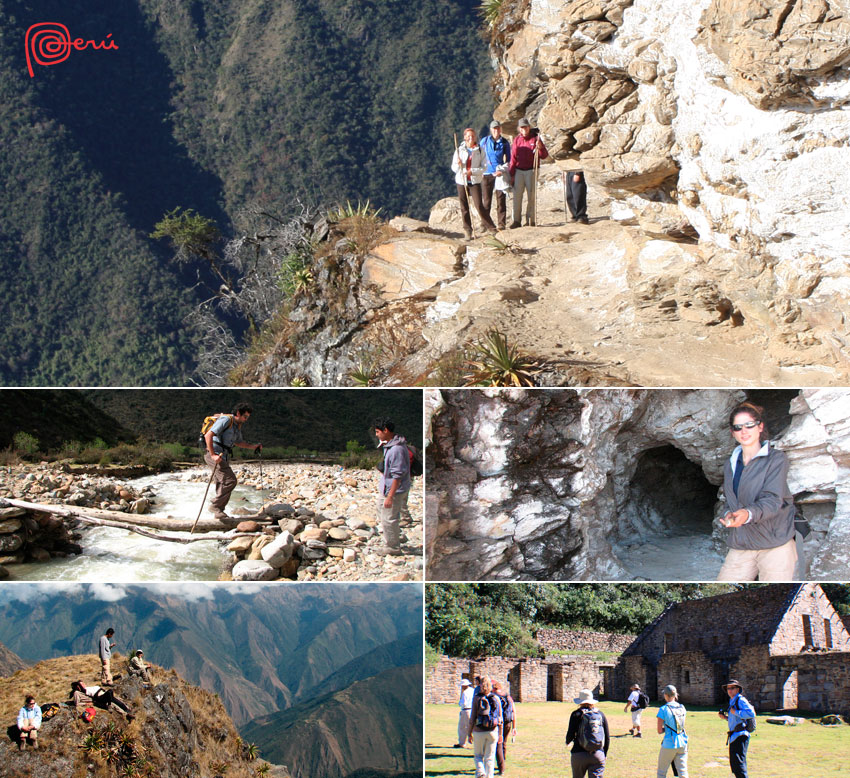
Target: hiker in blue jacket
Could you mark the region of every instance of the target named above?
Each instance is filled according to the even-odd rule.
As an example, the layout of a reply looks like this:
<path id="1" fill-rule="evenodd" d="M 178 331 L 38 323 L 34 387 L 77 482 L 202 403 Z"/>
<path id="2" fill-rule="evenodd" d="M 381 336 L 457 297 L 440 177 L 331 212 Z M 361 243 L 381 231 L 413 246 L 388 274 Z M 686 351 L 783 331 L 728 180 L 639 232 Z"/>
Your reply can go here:
<path id="1" fill-rule="evenodd" d="M 480 140 L 480 146 L 486 157 L 486 164 L 482 184 L 482 205 L 485 211 L 490 214 L 492 200 L 495 193 L 497 216 L 496 221 L 499 229 L 504 230 L 506 226 L 506 191 L 508 187 L 508 169 L 511 157 L 511 148 L 510 141 L 502 135 L 501 124 L 495 120 L 489 124 L 490 134 Z M 499 188 L 497 179 L 502 179 L 505 186 Z"/>
<path id="2" fill-rule="evenodd" d="M 688 778 L 687 753 L 688 738 L 684 728 L 686 713 L 684 706 L 678 702 L 678 695 L 676 687 L 668 684 L 661 692 L 666 703 L 659 709 L 657 716 L 657 733 L 664 735 L 658 757 L 657 778 L 666 778 L 671 762 L 674 766 L 674 774 L 682 778 Z"/>
<path id="3" fill-rule="evenodd" d="M 722 687 L 730 698 L 729 708 L 717 714 L 728 722 L 728 739 L 730 768 L 735 778 L 748 778 L 747 767 L 747 754 L 751 732 L 754 727 L 755 717 L 755 710 L 742 694 L 742 685 L 736 680 L 731 680 Z"/>
<path id="4" fill-rule="evenodd" d="M 571 713 L 565 743 L 573 742 L 571 753 L 572 778 L 583 778 L 586 774 L 590 778 L 603 778 L 607 754 L 610 744 L 610 737 L 607 719 L 596 706 L 597 701 L 593 697 L 593 692 L 589 689 L 583 689 L 574 701 L 580 707 Z"/>

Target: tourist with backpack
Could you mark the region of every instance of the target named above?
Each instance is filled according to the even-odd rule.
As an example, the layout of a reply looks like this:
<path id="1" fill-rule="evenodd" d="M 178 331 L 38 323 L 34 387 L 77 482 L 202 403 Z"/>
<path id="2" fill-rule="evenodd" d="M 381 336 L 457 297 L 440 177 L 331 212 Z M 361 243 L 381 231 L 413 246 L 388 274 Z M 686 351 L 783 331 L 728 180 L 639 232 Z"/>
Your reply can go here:
<path id="1" fill-rule="evenodd" d="M 665 701 L 657 713 L 657 732 L 664 736 L 658 757 L 657 778 L 666 778 L 668 769 L 672 762 L 674 773 L 681 778 L 688 778 L 687 755 L 688 738 L 685 729 L 686 710 L 682 704 L 678 702 L 678 695 L 676 687 L 668 684 L 662 691 L 662 695 Z"/>
<path id="2" fill-rule="evenodd" d="M 379 495 L 377 507 L 377 515 L 383 535 L 384 545 L 376 547 L 375 552 L 379 554 L 397 556 L 402 554 L 400 539 L 400 518 L 402 511 L 406 506 L 411 486 L 411 471 L 412 455 L 405 438 L 395 433 L 395 424 L 391 419 L 383 417 L 373 421 L 373 428 L 379 442 L 378 448 L 383 450 L 383 458 L 378 467 L 381 473 L 379 484 Z"/>
<path id="3" fill-rule="evenodd" d="M 503 722 L 501 701 L 494 692 L 491 678 L 486 676 L 481 679 L 479 691 L 473 698 L 471 719 L 466 739 L 473 744 L 476 778 L 493 778 L 495 767 L 495 757 L 497 744 L 502 737 L 502 728 Z"/>
<path id="4" fill-rule="evenodd" d="M 729 707 L 717 714 L 722 718 L 727 720 L 728 724 L 727 745 L 728 743 L 730 768 L 735 778 L 748 778 L 747 767 L 747 754 L 751 732 L 755 731 L 755 710 L 742 693 L 742 685 L 736 680 L 731 680 L 726 684 L 722 686 L 730 700 Z"/>
<path id="5" fill-rule="evenodd" d="M 573 701 L 580 706 L 571 714 L 566 735 L 566 745 L 573 743 L 571 755 L 572 778 L 583 778 L 586 774 L 590 778 L 602 778 L 610 742 L 609 728 L 606 717 L 596 706 L 597 702 L 593 697 L 593 691 L 584 688 Z"/>
<path id="6" fill-rule="evenodd" d="M 648 706 L 648 698 L 646 694 L 641 691 L 638 684 L 633 684 L 630 688 L 631 692 L 628 698 L 624 711 L 631 712 L 632 726 L 629 733 L 635 737 L 641 738 L 641 726 L 640 722 L 642 710 Z"/>
<path id="7" fill-rule="evenodd" d="M 507 739 L 512 730 L 515 730 L 516 715 L 515 710 L 514 701 L 506 687 L 497 681 L 493 681 L 493 687 L 494 691 L 499 697 L 502 705 L 503 723 L 501 736 L 497 744 L 496 753 L 496 757 L 497 771 L 499 775 L 503 774 L 505 768 Z"/>
<path id="8" fill-rule="evenodd" d="M 237 484 L 237 479 L 229 463 L 232 458 L 234 447 L 259 451 L 263 447 L 259 444 L 250 444 L 243 441 L 242 427 L 254 410 L 250 404 L 243 402 L 235 406 L 231 414 L 221 414 L 206 428 L 212 417 L 207 417 L 202 428 L 202 435 L 204 447 L 204 459 L 212 472 L 211 478 L 216 483 L 216 496 L 212 501 L 209 509 L 218 520 L 230 520 L 232 518 L 224 511 Z"/>

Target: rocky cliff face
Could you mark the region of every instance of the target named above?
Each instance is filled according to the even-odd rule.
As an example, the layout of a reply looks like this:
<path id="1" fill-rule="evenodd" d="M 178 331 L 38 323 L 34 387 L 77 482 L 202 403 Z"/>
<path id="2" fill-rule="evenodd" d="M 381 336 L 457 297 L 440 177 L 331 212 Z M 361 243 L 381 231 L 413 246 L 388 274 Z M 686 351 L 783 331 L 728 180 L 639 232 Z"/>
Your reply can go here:
<path id="1" fill-rule="evenodd" d="M 491 40 L 499 102 L 494 112 L 510 135 L 523 115 L 539 127 L 552 156 L 541 165 L 536 226 L 500 232 L 498 243 L 481 239 L 463 243 L 456 198 L 438 201 L 426 223 L 394 219 L 395 233 L 368 250 L 353 266 L 343 251 L 335 265 L 348 280 L 346 313 L 331 324 L 318 298 L 289 316 L 299 333 L 244 374 L 246 383 L 289 383 L 299 372 L 312 383 L 347 383 L 358 364 L 371 364 L 370 381 L 385 384 L 462 385 L 464 349 L 493 327 L 549 366 L 539 385 L 727 386 L 731 378 L 759 386 L 846 386 L 850 371 L 846 327 L 850 306 L 845 240 L 850 224 L 846 193 L 850 190 L 850 11 L 839 0 L 518 0 L 505 3 Z M 566 218 L 561 174 L 581 167 L 589 182 L 589 225 L 577 225 Z M 453 192 L 447 171 L 446 194 Z"/>
<path id="2" fill-rule="evenodd" d="M 432 391 L 429 398 L 428 494 L 428 527 L 425 536 L 432 579 L 654 579 L 703 580 L 715 576 L 725 549 L 724 531 L 715 520 L 724 508 L 717 498 L 724 463 L 733 447 L 728 430 L 728 412 L 747 395 L 742 390 L 508 390 Z M 814 530 L 805 543 L 806 566 L 799 571 L 809 577 L 841 579 L 850 553 L 847 535 L 850 517 L 844 493 L 850 415 L 845 391 L 803 390 L 798 393 L 783 391 L 756 394 L 756 400 L 768 407 L 777 444 L 791 459 L 789 485 Z M 646 557 L 659 559 L 662 570 L 646 567 Z"/>
<path id="3" fill-rule="evenodd" d="M 848 263 L 843 237 L 850 227 L 846 196 L 850 182 L 850 122 L 846 109 L 850 96 L 850 11 L 846 3 L 829 0 L 767 2 L 760 0 L 580 0 L 567 3 L 531 0 L 520 31 L 507 37 L 498 51 L 501 99 L 495 115 L 510 125 L 524 114 L 538 124 L 556 158 L 586 170 L 591 186 L 602 187 L 612 198 L 610 216 L 679 233 L 687 223 L 698 233 L 706 266 L 700 269 L 705 285 L 726 295 L 743 314 L 776 324 L 787 343 L 830 345 L 846 358 L 844 333 L 849 299 L 845 281 Z"/>

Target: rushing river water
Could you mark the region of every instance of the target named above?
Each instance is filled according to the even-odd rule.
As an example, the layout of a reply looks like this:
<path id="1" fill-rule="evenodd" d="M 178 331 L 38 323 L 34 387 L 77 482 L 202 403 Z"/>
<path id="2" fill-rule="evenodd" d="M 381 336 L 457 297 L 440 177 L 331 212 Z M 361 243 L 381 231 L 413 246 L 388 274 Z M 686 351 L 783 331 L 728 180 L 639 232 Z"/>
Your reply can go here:
<path id="1" fill-rule="evenodd" d="M 54 580 L 92 582 L 103 581 L 122 582 L 177 580 L 217 580 L 227 554 L 221 541 L 202 541 L 185 544 L 156 540 L 121 529 L 105 527 L 82 527 L 82 555 L 63 558 L 54 558 L 46 562 L 10 566 L 11 580 Z M 141 478 L 128 482 L 136 491 L 150 486 L 156 494 L 156 502 L 149 514 L 185 519 L 196 517 L 207 483 L 184 481 L 186 473 L 199 471 L 184 471 L 184 473 L 169 473 Z M 237 486 L 228 505 L 228 512 L 238 512 L 239 507 L 254 511 L 260 508 L 267 493 L 248 487 Z M 188 532 L 174 535 L 188 537 Z"/>

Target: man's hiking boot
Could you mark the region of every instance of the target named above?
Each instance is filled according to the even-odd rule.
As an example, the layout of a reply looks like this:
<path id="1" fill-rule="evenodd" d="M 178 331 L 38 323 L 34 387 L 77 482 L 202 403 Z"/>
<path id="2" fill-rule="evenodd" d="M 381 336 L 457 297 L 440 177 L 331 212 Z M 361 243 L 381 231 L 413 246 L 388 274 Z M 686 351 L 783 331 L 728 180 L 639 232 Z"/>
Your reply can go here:
<path id="1" fill-rule="evenodd" d="M 210 508 L 209 510 L 212 514 L 214 518 L 222 521 L 231 519 L 231 517 L 223 511 L 219 509 L 215 508 Z"/>
<path id="2" fill-rule="evenodd" d="M 516 221 L 513 221 L 510 225 L 510 229 L 514 229 L 522 227 L 521 226 L 520 222 Z"/>
<path id="3" fill-rule="evenodd" d="M 383 556 L 399 556 L 403 554 L 403 553 L 400 547 L 386 546 L 378 546 L 374 548 L 374 553 Z"/>

